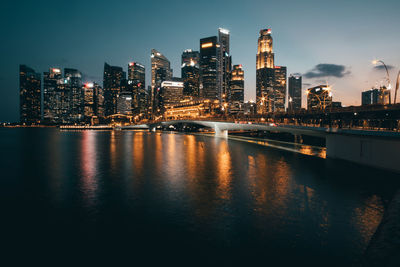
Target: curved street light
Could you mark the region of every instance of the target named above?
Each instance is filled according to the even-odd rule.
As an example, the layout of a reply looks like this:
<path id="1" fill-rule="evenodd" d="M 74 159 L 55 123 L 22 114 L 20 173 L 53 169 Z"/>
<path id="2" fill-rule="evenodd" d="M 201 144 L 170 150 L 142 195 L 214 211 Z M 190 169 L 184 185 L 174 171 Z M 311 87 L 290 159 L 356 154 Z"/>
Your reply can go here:
<path id="1" fill-rule="evenodd" d="M 396 104 L 397 92 L 399 88 L 400 82 L 400 69 L 397 76 L 397 78 L 395 90 L 394 100 L 394 104 Z"/>
<path id="2" fill-rule="evenodd" d="M 387 89 L 389 90 L 391 89 L 390 78 L 389 72 L 386 64 L 381 60 L 375 60 L 372 62 L 374 65 L 378 65 L 376 64 L 381 63 L 384 67 L 385 68 L 387 77 L 386 77 L 388 85 L 387 84 Z M 389 94 L 389 104 L 391 104 L 391 98 Z"/>

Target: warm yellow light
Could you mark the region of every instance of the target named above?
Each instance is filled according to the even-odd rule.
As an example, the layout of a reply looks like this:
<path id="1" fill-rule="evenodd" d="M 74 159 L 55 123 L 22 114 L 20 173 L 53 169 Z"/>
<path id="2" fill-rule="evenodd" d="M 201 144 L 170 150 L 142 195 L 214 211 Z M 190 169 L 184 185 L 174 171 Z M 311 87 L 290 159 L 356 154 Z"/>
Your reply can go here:
<path id="1" fill-rule="evenodd" d="M 201 48 L 206 48 L 214 46 L 213 45 L 213 43 L 211 42 L 209 43 L 205 43 L 201 45 Z"/>

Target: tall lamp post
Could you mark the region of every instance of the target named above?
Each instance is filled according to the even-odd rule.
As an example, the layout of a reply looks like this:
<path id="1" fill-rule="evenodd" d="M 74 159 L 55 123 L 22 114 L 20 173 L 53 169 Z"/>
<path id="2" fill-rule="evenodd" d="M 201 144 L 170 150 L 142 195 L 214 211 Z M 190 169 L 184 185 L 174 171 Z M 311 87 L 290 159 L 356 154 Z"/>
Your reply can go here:
<path id="1" fill-rule="evenodd" d="M 391 89 L 390 78 L 389 72 L 386 64 L 381 60 L 375 60 L 372 62 L 374 65 L 378 65 L 376 64 L 381 63 L 384 67 L 385 68 L 387 77 L 386 76 L 387 82 L 387 89 L 389 90 Z M 389 104 L 391 104 L 391 98 L 389 94 Z"/>
<path id="2" fill-rule="evenodd" d="M 394 104 L 396 104 L 397 92 L 399 88 L 400 82 L 400 72 L 399 70 L 397 77 L 395 92 L 394 99 Z"/>

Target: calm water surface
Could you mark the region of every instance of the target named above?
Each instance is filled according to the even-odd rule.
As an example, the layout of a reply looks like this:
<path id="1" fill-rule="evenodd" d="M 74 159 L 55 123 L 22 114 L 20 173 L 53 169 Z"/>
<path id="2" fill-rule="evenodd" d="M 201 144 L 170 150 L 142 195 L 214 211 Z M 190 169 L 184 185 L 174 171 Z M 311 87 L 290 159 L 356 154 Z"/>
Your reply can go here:
<path id="1" fill-rule="evenodd" d="M 3 253 L 15 256 L 14 260 L 45 261 L 52 259 L 56 266 L 68 259 L 73 262 L 88 261 L 92 263 L 105 260 L 124 261 L 126 265 L 138 266 L 155 265 L 197 265 L 248 266 L 263 265 L 348 266 L 357 262 L 380 221 L 385 207 L 399 185 L 398 176 L 357 165 L 294 153 L 241 141 L 194 135 L 124 131 L 61 131 L 57 129 L 37 129 L 0 129 L 1 169 L 0 189 L 2 206 L 2 236 L 7 248 Z"/>

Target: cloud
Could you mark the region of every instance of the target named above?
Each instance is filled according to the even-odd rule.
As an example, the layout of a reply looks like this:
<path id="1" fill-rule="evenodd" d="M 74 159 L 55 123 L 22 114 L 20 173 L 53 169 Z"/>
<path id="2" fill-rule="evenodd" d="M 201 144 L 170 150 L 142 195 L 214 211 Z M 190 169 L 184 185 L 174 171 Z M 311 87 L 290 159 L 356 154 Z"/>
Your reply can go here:
<path id="1" fill-rule="evenodd" d="M 305 77 L 310 79 L 313 78 L 330 77 L 334 77 L 341 78 L 345 76 L 350 74 L 350 72 L 344 65 L 328 64 L 318 64 L 311 70 L 302 75 Z"/>
<path id="2" fill-rule="evenodd" d="M 302 83 L 302 86 L 307 87 L 311 86 L 311 83 Z"/>
<path id="3" fill-rule="evenodd" d="M 382 65 L 376 65 L 372 68 L 374 68 L 374 70 L 379 70 L 377 71 L 385 70 L 385 67 Z M 394 68 L 394 66 L 390 65 L 386 65 L 389 71 L 390 70 Z"/>

